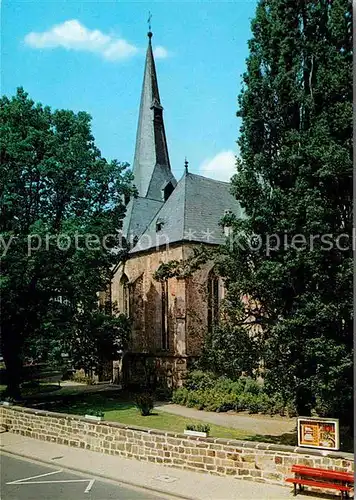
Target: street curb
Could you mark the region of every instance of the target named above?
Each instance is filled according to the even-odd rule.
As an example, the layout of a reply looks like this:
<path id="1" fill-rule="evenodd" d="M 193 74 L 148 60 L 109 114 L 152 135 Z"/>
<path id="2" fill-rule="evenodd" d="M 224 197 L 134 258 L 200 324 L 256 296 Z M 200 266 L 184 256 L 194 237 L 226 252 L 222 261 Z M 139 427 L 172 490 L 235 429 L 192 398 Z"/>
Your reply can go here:
<path id="1" fill-rule="evenodd" d="M 0 448 L 0 454 L 6 454 L 15 456 L 31 460 L 32 462 L 36 462 L 47 465 L 56 465 L 60 466 L 65 471 L 71 471 L 78 472 L 90 475 L 99 478 L 130 486 L 135 488 L 135 489 L 148 491 L 152 493 L 157 493 L 165 495 L 167 497 L 175 498 L 181 500 L 197 500 L 197 498 L 195 497 L 182 496 L 175 493 L 168 492 L 162 489 L 153 488 L 149 486 L 144 486 L 138 485 L 130 481 L 119 479 L 112 476 L 106 475 L 99 473 L 92 474 L 94 472 L 89 470 L 76 467 L 72 467 L 64 466 L 57 462 L 40 459 L 32 456 L 21 453 L 16 452 L 2 448 Z"/>

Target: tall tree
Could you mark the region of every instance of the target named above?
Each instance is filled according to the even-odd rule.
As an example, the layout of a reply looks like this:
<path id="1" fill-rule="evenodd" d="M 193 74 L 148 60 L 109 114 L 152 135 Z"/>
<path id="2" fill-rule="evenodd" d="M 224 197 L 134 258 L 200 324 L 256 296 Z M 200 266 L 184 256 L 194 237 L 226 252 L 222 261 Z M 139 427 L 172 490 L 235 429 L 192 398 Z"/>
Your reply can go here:
<path id="1" fill-rule="evenodd" d="M 307 415 L 314 408 L 321 414 L 352 418 L 352 408 L 352 196 L 352 9 L 349 0 L 259 0 L 253 25 L 243 89 L 239 97 L 239 115 L 243 121 L 238 142 L 241 154 L 236 173 L 232 180 L 233 192 L 245 210 L 247 219 L 234 222 L 234 235 L 222 266 L 230 294 L 247 295 L 258 301 L 259 309 L 250 313 L 259 314 L 262 328 L 266 385 L 273 391 L 281 392 L 287 400 L 294 397 L 299 414 Z"/>
<path id="2" fill-rule="evenodd" d="M 105 289 L 110 279 L 113 266 L 122 258 L 124 251 L 113 250 L 122 248 L 119 230 L 125 210 L 123 199 L 131 193 L 131 177 L 126 164 L 104 160 L 94 142 L 88 113 L 63 110 L 54 111 L 33 102 L 21 87 L 13 98 L 3 97 L 0 101 L 1 202 L 2 208 L 0 221 L 1 239 L 1 347 L 8 374 L 8 389 L 11 394 L 18 394 L 24 346 L 30 338 L 33 345 L 54 345 L 68 350 L 78 332 L 78 323 L 83 323 L 83 317 L 94 317 L 98 306 L 97 291 Z"/>

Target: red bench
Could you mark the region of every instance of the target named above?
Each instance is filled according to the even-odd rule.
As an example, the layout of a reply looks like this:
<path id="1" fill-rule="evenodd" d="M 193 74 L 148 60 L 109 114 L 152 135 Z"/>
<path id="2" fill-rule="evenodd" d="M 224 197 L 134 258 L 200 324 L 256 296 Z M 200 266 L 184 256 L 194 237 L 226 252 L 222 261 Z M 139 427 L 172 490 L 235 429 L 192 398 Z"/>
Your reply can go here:
<path id="1" fill-rule="evenodd" d="M 286 481 L 294 485 L 294 496 L 297 496 L 297 485 L 299 485 L 299 491 L 303 491 L 305 485 L 306 486 L 317 488 L 332 489 L 339 491 L 342 499 L 349 498 L 349 492 L 353 489 L 354 479 L 353 474 L 318 468 L 309 467 L 301 465 L 293 465 L 291 471 L 295 473 L 295 478 L 287 478 Z"/>

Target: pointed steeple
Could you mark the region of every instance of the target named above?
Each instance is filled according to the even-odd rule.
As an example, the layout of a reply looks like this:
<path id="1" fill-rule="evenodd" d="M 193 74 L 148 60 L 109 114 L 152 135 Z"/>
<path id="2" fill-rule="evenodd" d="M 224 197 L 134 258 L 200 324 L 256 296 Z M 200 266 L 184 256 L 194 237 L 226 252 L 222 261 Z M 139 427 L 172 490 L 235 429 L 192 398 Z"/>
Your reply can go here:
<path id="1" fill-rule="evenodd" d="M 171 183 L 173 187 L 177 184 L 171 171 L 163 118 L 163 108 L 161 104 L 151 40 L 153 36 L 151 30 L 147 33 L 149 41 L 147 50 L 142 90 L 138 124 L 135 153 L 133 166 L 134 182 L 138 190 L 139 196 L 160 200 L 164 199 L 164 193 L 168 184 Z"/>

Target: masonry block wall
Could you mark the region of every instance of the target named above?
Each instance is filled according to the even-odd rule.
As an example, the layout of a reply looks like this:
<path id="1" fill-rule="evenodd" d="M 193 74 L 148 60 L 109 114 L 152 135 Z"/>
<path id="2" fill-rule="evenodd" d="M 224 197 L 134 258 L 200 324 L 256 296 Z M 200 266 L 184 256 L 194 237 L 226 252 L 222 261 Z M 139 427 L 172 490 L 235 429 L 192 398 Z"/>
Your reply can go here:
<path id="1" fill-rule="evenodd" d="M 185 435 L 136 427 L 130 427 L 110 422 L 94 423 L 81 417 L 22 408 L 14 406 L 6 407 L 1 406 L 0 411 L 0 425 L 10 432 L 34 438 L 108 454 L 157 463 L 172 467 L 224 476 L 229 475 L 241 479 L 282 485 L 286 485 L 284 479 L 290 475 L 292 464 L 300 464 L 331 469 L 346 472 L 354 472 L 354 456 L 348 453 L 327 451 L 309 450 L 287 446 L 222 439 L 189 437 Z"/>
<path id="2" fill-rule="evenodd" d="M 183 257 L 181 246 L 165 249 L 134 255 L 122 266 L 118 270 L 113 280 L 112 289 L 112 300 L 117 302 L 120 308 L 122 301 L 122 289 L 120 285 L 123 275 L 127 276 L 131 289 L 131 309 L 130 314 L 133 320 L 132 340 L 130 350 L 134 352 L 156 352 L 161 350 L 162 320 L 162 295 L 161 284 L 153 279 L 153 275 L 162 262 L 166 263 L 172 260 L 180 261 Z M 169 347 L 170 353 L 174 353 L 177 347 L 175 340 L 175 320 L 173 316 L 176 294 L 176 280 L 170 280 L 168 298 Z"/>
<path id="3" fill-rule="evenodd" d="M 118 304 L 120 310 L 124 311 L 126 301 L 123 283 L 129 283 L 130 295 L 130 315 L 133 323 L 131 340 L 126 358 L 126 362 L 123 366 L 126 371 L 122 378 L 129 381 L 134 373 L 137 379 L 140 373 L 145 370 L 143 364 L 148 359 L 136 355 L 147 354 L 157 367 L 157 372 L 167 371 L 167 382 L 168 386 L 172 380 L 175 387 L 181 385 L 190 359 L 200 355 L 204 335 L 207 329 L 207 302 L 206 298 L 207 278 L 211 265 L 205 265 L 190 278 L 179 278 L 173 277 L 168 280 L 167 299 L 168 350 L 163 348 L 162 331 L 162 284 L 154 280 L 153 275 L 162 262 L 180 261 L 188 259 L 196 245 L 190 244 L 178 244 L 167 248 L 157 249 L 132 255 L 129 260 L 119 267 L 112 282 L 112 300 Z"/>

